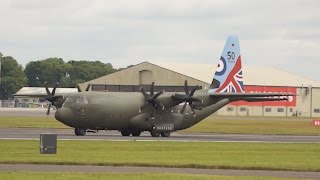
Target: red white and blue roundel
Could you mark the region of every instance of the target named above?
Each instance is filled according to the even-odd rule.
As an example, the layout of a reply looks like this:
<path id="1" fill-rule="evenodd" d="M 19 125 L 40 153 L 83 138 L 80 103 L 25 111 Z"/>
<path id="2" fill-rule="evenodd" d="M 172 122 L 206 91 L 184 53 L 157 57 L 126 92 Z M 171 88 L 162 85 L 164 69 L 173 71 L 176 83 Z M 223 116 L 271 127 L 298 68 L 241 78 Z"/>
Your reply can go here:
<path id="1" fill-rule="evenodd" d="M 220 76 L 224 74 L 227 68 L 227 65 L 225 59 L 221 56 L 220 60 L 219 61 L 217 69 L 215 73 L 215 75 L 216 75 Z"/>

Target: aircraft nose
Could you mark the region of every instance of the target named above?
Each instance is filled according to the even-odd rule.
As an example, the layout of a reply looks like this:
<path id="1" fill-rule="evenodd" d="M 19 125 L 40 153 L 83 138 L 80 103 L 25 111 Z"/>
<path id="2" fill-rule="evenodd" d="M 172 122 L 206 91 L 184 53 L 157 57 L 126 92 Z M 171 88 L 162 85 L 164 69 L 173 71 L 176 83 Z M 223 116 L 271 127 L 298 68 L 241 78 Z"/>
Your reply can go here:
<path id="1" fill-rule="evenodd" d="M 57 110 L 55 114 L 55 118 L 61 122 L 66 123 L 67 120 L 71 118 L 73 114 L 71 110 L 72 109 L 66 108 L 61 108 Z"/>

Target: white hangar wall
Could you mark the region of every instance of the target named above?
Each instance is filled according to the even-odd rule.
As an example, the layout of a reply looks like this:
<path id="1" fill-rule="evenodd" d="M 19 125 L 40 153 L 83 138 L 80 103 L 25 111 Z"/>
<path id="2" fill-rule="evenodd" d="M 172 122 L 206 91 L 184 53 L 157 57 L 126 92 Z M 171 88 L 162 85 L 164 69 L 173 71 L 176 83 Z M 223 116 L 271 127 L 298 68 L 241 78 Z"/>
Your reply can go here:
<path id="1" fill-rule="evenodd" d="M 230 104 L 221 109 L 217 113 L 217 115 L 234 116 L 277 116 L 281 117 L 282 116 L 293 117 L 297 116 L 298 117 L 320 117 L 320 88 L 304 87 L 294 87 L 297 96 L 293 97 L 295 99 L 295 103 L 290 104 L 282 102 L 272 103 L 260 103 L 260 105 L 257 103 L 245 103 L 238 105 Z M 279 87 L 282 88 L 287 88 L 285 87 Z"/>

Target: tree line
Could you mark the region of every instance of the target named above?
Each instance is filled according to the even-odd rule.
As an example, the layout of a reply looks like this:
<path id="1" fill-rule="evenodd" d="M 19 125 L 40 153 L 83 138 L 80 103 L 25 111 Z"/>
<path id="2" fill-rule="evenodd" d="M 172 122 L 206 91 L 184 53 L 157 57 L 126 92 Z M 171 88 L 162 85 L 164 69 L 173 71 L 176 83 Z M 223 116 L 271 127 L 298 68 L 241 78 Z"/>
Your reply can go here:
<path id="1" fill-rule="evenodd" d="M 61 83 L 59 87 L 74 87 L 79 84 L 114 72 L 118 70 L 114 68 L 111 63 L 105 63 L 98 61 L 91 61 L 83 60 L 79 61 L 71 60 L 66 62 L 61 58 L 48 58 L 43 60 L 33 61 L 29 62 L 25 67 L 25 68 L 16 61 L 13 57 L 9 56 L 3 56 L 1 62 L 1 74 L 0 95 L 0 99 L 4 100 L 9 98 L 20 89 L 25 86 L 36 87 L 44 87 L 44 82 L 48 82 L 48 86 L 53 86 L 57 82 Z"/>

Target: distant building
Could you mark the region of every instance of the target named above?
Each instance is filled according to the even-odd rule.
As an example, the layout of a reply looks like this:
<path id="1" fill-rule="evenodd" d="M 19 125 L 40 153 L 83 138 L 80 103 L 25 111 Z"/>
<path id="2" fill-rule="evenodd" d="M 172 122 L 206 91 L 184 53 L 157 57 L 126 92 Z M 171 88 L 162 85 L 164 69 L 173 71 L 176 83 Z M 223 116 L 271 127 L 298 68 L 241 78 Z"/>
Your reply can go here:
<path id="1" fill-rule="evenodd" d="M 46 91 L 44 87 L 22 87 L 17 93 L 13 94 L 14 99 L 15 107 L 37 107 L 45 105 L 48 103 L 45 99 L 45 98 L 47 95 Z M 59 95 L 68 96 L 68 94 L 78 92 L 77 88 L 57 88 L 56 91 L 56 95 Z M 54 88 L 49 88 L 49 91 L 52 92 L 52 89 Z"/>

